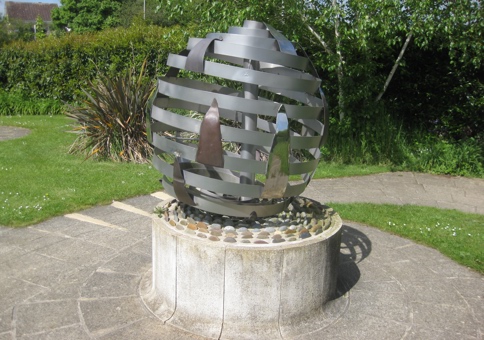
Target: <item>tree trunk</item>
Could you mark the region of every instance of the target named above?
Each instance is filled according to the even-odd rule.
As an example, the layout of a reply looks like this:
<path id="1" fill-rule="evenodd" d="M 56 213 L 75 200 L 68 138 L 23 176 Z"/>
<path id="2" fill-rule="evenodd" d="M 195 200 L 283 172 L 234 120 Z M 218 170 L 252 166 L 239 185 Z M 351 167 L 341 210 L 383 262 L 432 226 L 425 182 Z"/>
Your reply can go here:
<path id="1" fill-rule="evenodd" d="M 344 120 L 345 112 L 345 96 L 343 84 L 344 78 L 344 71 L 343 67 L 344 63 L 343 57 L 341 51 L 341 39 L 339 31 L 339 7 L 337 11 L 337 7 L 338 5 L 337 0 L 332 0 L 333 9 L 336 13 L 334 20 L 335 41 L 336 45 L 336 53 L 338 57 L 337 75 L 338 79 L 338 97 L 339 111 L 340 121 Z"/>
<path id="2" fill-rule="evenodd" d="M 411 39 L 413 35 L 413 32 L 410 32 L 407 37 L 403 46 L 385 82 L 382 90 L 378 95 L 376 99 L 376 102 L 380 101 L 382 97 L 386 91 L 400 63 Z"/>

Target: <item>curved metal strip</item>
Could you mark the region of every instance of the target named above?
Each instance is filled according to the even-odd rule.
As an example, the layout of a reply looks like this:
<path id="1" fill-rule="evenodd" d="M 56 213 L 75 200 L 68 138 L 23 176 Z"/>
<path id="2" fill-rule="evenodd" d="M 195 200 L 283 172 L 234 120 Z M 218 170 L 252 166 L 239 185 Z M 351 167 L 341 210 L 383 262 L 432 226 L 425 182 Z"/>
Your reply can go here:
<path id="1" fill-rule="evenodd" d="M 225 151 L 224 158 L 224 167 L 231 170 L 263 174 L 266 170 L 266 162 L 242 159 L 239 155 Z M 194 147 L 172 141 L 165 137 L 155 134 L 153 137 L 153 145 L 157 148 L 165 152 L 172 154 L 179 154 L 183 158 L 193 161 L 195 160 L 196 149 Z"/>
<path id="2" fill-rule="evenodd" d="M 284 104 L 283 106 L 288 117 L 288 118 L 295 119 L 316 119 L 320 117 L 321 107 L 301 106 Z"/>
<path id="3" fill-rule="evenodd" d="M 266 25 L 262 22 L 251 20 L 246 20 L 248 19 L 244 20 L 243 27 L 255 29 L 266 29 Z"/>
<path id="4" fill-rule="evenodd" d="M 268 49 L 277 51 L 278 45 L 276 40 L 272 38 L 259 37 L 255 36 L 247 36 L 238 34 L 224 33 L 211 33 L 206 36 L 208 38 L 218 38 L 221 40 L 231 43 L 235 43 L 241 45 L 252 46 L 256 46 L 260 48 Z M 194 44 L 194 42 L 190 42 L 191 38 L 189 41 L 188 45 L 190 48 L 190 44 Z"/>
<path id="5" fill-rule="evenodd" d="M 233 34 L 235 34 L 247 36 L 252 36 L 257 37 L 268 38 L 270 37 L 270 33 L 266 30 L 258 28 L 237 27 L 233 26 L 228 28 L 228 33 Z"/>
<path id="6" fill-rule="evenodd" d="M 176 198 L 182 202 L 192 206 L 196 205 L 191 196 L 186 189 L 185 184 L 185 180 L 183 176 L 183 165 L 182 165 L 179 157 L 176 157 L 173 167 L 173 186 Z"/>
<path id="7" fill-rule="evenodd" d="M 226 95 L 224 94 L 211 92 L 211 89 L 201 90 L 191 87 L 187 87 L 190 85 L 200 84 L 194 81 L 186 81 L 187 79 L 169 78 L 170 81 L 159 79 L 159 91 L 163 94 L 178 99 L 183 99 L 191 102 L 210 106 L 211 102 L 214 98 L 218 101 L 219 107 L 231 110 L 249 113 L 257 114 L 262 112 L 266 115 L 276 116 L 280 104 L 272 102 L 259 100 L 253 100 Z M 312 118 L 312 115 L 306 115 L 302 118 Z"/>
<path id="8" fill-rule="evenodd" d="M 200 127 L 198 147 L 196 155 L 196 161 L 203 164 L 218 167 L 223 167 L 224 165 L 222 142 L 222 136 L 221 132 L 218 108 L 216 99 L 214 99 L 210 108 L 205 115 Z"/>
<path id="9" fill-rule="evenodd" d="M 289 165 L 289 174 L 292 175 L 299 175 L 303 174 L 310 173 L 316 168 L 319 162 L 319 160 L 318 159 L 314 159 L 309 161 L 303 162 L 291 162 Z"/>
<path id="10" fill-rule="evenodd" d="M 249 184 L 240 184 L 236 176 L 237 182 L 232 183 L 226 180 L 228 178 L 223 178 L 222 180 L 214 178 L 212 174 L 207 174 L 205 173 L 199 174 L 196 169 L 187 169 L 184 173 L 185 179 L 187 184 L 197 188 L 203 189 L 226 195 L 241 196 L 246 197 L 259 198 L 262 190 L 262 186 Z M 222 174 L 216 174 L 219 176 Z"/>
<path id="11" fill-rule="evenodd" d="M 297 101 L 305 105 L 323 108 L 323 104 L 322 100 L 316 96 L 313 96 L 307 93 L 300 92 L 296 91 L 288 91 L 284 89 L 262 86 L 260 90 L 265 90 Z"/>
<path id="12" fill-rule="evenodd" d="M 152 129 L 156 128 L 156 132 L 162 131 L 157 124 L 163 124 L 163 131 L 176 130 L 185 131 L 194 133 L 198 133 L 200 131 L 201 121 L 197 119 L 184 116 L 154 106 L 152 112 L 152 117 L 155 121 L 159 121 L 160 123 L 156 122 L 152 125 Z M 272 143 L 273 135 L 258 131 L 245 131 L 237 128 L 221 125 L 222 141 L 229 141 L 239 143 L 250 143 L 262 146 L 270 146 Z"/>
<path id="13" fill-rule="evenodd" d="M 209 105 L 205 105 L 194 103 L 188 102 L 180 99 L 172 98 L 160 95 L 155 102 L 155 106 L 159 108 L 174 108 L 178 109 L 189 110 L 199 112 L 205 112 L 209 109 Z M 219 112 L 222 118 L 229 119 L 237 122 L 237 115 L 235 111 L 231 110 L 224 109 L 219 107 Z"/>
<path id="14" fill-rule="evenodd" d="M 274 203 L 270 202 L 263 202 L 257 201 L 253 203 L 247 203 L 230 201 L 206 196 L 201 193 L 194 193 L 194 200 L 198 208 L 202 210 L 216 212 L 218 214 L 237 217 L 250 217 L 255 212 L 259 217 L 270 216 L 280 213 L 286 208 L 289 203 L 289 199 L 281 200 Z M 164 188 L 168 194 L 175 196 L 175 195 L 172 183 L 166 178 L 163 178 L 163 184 Z"/>
<path id="15" fill-rule="evenodd" d="M 315 77 L 311 74 L 299 70 L 291 69 L 293 68 L 282 67 L 279 65 L 264 63 L 260 66 L 260 70 L 266 73 L 269 73 L 282 75 L 298 79 L 303 79 L 315 81 L 319 83 L 320 84 L 321 83 L 321 79 Z"/>
<path id="16" fill-rule="evenodd" d="M 204 60 L 208 47 L 212 44 L 214 40 L 221 40 L 218 38 L 206 38 L 201 41 L 191 49 L 186 59 L 185 69 L 191 71 L 200 73 L 204 73 Z"/>
<path id="17" fill-rule="evenodd" d="M 302 194 L 307 186 L 308 181 L 306 179 L 305 181 L 301 183 L 295 184 L 288 186 L 284 195 L 286 197 L 293 197 Z"/>
<path id="18" fill-rule="evenodd" d="M 270 33 L 277 41 L 281 52 L 294 55 L 298 55 L 297 54 L 296 50 L 291 42 L 283 35 L 278 31 L 271 26 L 266 23 L 265 24 L 265 25 Z"/>
<path id="19" fill-rule="evenodd" d="M 207 61 L 206 60 L 203 68 L 203 59 L 202 62 L 202 69 L 198 72 L 213 76 L 235 81 L 246 83 L 255 84 L 272 88 L 283 88 L 286 90 L 301 91 L 311 93 L 315 92 L 319 87 L 321 83 L 313 79 L 299 79 L 283 75 L 276 74 L 257 71 L 244 68 Z M 182 69 L 192 70 L 189 66 L 189 57 L 170 54 L 167 61 L 167 65 L 175 68 Z"/>
<path id="20" fill-rule="evenodd" d="M 216 57 L 219 55 L 264 62 L 270 63 L 302 70 L 306 70 L 308 63 L 307 59 L 303 57 L 291 55 L 277 51 L 269 50 L 250 46 L 246 46 L 222 41 L 214 41 L 213 48 L 208 50 Z"/>

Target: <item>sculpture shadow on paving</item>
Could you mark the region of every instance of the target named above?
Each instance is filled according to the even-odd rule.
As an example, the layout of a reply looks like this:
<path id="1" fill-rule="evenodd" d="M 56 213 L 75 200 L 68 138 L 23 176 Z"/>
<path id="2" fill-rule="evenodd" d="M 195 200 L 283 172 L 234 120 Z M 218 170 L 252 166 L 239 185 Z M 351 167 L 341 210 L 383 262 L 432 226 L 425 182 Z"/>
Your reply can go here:
<path id="1" fill-rule="evenodd" d="M 371 253 L 372 247 L 371 240 L 363 233 L 353 228 L 346 225 L 342 225 L 342 236 L 340 258 L 340 264 L 338 268 L 338 279 L 335 299 L 339 298 L 349 292 L 357 283 L 360 277 L 360 272 L 357 264 L 364 260 Z"/>

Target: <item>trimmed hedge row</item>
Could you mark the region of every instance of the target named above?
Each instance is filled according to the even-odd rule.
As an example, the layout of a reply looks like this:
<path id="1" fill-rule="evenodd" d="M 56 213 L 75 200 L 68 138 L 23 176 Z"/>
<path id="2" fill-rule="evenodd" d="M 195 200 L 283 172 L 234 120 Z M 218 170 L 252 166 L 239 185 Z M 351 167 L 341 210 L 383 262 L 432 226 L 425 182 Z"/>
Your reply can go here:
<path id="1" fill-rule="evenodd" d="M 94 79 L 98 70 L 105 72 L 109 75 L 119 74 L 134 65 L 141 65 L 144 59 L 148 59 L 147 76 L 152 77 L 164 73 L 166 69 L 165 63 L 169 52 L 176 53 L 185 48 L 190 33 L 177 27 L 166 28 L 157 26 L 135 25 L 128 28 L 120 28 L 108 29 L 101 32 L 88 34 L 66 34 L 59 37 L 50 37 L 32 42 L 15 42 L 0 49 L 0 85 L 5 91 L 18 93 L 33 99 L 47 98 L 60 101 L 72 102 L 82 98 L 80 89 L 87 86 L 88 80 Z"/>
<path id="2" fill-rule="evenodd" d="M 0 90 L 0 116 L 27 115 L 59 115 L 63 113 L 63 105 L 58 100 L 48 99 L 31 99 L 18 93 L 11 93 Z"/>

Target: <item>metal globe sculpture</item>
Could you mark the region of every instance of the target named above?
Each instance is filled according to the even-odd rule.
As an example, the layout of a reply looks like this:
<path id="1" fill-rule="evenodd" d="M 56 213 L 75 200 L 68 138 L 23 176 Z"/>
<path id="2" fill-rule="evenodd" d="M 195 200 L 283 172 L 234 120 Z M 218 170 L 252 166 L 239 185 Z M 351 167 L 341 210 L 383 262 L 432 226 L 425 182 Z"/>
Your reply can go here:
<path id="1" fill-rule="evenodd" d="M 327 110 L 325 98 L 320 88 L 321 82 L 308 58 L 298 54 L 293 44 L 270 25 L 253 21 L 245 21 L 243 27 L 231 27 L 227 33 L 212 33 L 203 38 L 189 38 L 187 49 L 178 54 L 170 54 L 166 63 L 170 68 L 166 75 L 158 79 L 158 89 L 148 121 L 148 132 L 155 151 L 153 164 L 163 174 L 162 183 L 167 192 L 182 202 L 208 212 L 237 217 L 264 217 L 279 213 L 287 207 L 293 197 L 300 195 L 306 188 L 317 166 L 320 156 L 320 149 L 327 126 Z M 295 174 L 299 180 L 288 180 Z"/>

